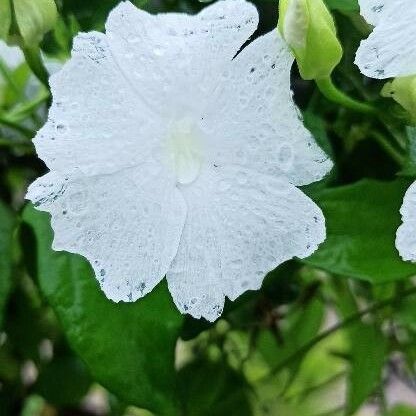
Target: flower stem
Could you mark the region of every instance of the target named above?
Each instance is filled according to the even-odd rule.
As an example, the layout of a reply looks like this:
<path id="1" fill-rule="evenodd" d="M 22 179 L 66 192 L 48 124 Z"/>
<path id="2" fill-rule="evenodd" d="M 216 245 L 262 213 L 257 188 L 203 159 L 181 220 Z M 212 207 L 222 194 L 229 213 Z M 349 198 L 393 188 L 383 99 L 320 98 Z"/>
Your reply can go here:
<path id="1" fill-rule="evenodd" d="M 394 304 L 404 298 L 416 294 L 416 287 L 411 288 L 403 291 L 387 299 L 377 302 L 365 309 L 357 312 L 349 316 L 349 317 L 328 329 L 324 331 L 320 334 L 305 344 L 271 370 L 270 374 L 265 377 L 269 377 L 278 373 L 281 371 L 293 361 L 300 359 L 314 347 L 319 343 L 334 333 L 354 323 L 359 320 L 364 316 Z"/>
<path id="2" fill-rule="evenodd" d="M 3 115 L 0 115 L 0 124 L 1 124 L 21 133 L 23 135 L 27 138 L 30 139 L 34 136 L 34 132 L 32 130 L 25 127 Z"/>
<path id="3" fill-rule="evenodd" d="M 382 147 L 385 152 L 389 154 L 394 161 L 400 166 L 403 166 L 405 163 L 405 159 L 404 157 L 399 151 L 395 149 L 392 145 L 383 135 L 376 131 L 372 131 L 371 134 L 372 138 Z"/>
<path id="4" fill-rule="evenodd" d="M 8 115 L 10 119 L 16 122 L 26 118 L 36 111 L 41 104 L 45 102 L 50 98 L 50 94 L 49 90 L 42 90 L 34 100 L 28 101 L 19 106 L 16 110 L 9 113 Z"/>
<path id="5" fill-rule="evenodd" d="M 49 84 L 48 82 L 49 76 L 47 71 L 42 60 L 41 54 L 39 46 L 31 46 L 30 47 L 26 46 L 22 47 L 23 52 L 27 63 L 34 74 L 40 81 L 43 84 L 49 89 Z"/>
<path id="6" fill-rule="evenodd" d="M 316 79 L 315 81 L 319 89 L 324 96 L 329 100 L 350 109 L 360 113 L 369 114 L 375 115 L 377 112 L 376 108 L 368 104 L 354 99 L 350 97 L 342 91 L 335 86 L 331 78 L 327 77 L 328 78 Z"/>

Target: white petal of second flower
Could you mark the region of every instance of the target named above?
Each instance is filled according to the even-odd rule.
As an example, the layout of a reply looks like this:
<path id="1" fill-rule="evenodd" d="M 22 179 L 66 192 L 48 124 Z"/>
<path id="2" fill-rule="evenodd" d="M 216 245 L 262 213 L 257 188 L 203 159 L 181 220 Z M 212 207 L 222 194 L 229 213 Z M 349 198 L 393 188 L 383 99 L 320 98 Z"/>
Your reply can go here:
<path id="1" fill-rule="evenodd" d="M 205 170 L 196 185 L 181 188 L 188 207 L 187 219 L 181 239 L 177 255 L 167 275 L 169 289 L 178 308 L 183 312 L 198 318 L 202 316 L 211 321 L 217 319 L 222 312 L 225 296 L 233 300 L 246 290 L 259 288 L 265 275 L 281 263 L 296 256 L 302 258 L 309 256 L 325 238 L 325 227 L 323 214 L 317 205 L 298 189 L 292 185 L 284 178 L 275 178 L 256 173 L 241 167 Z"/>
<path id="2" fill-rule="evenodd" d="M 388 7 L 382 14 L 374 30 L 367 39 L 362 42 L 357 52 L 355 62 L 358 66 L 363 74 L 369 77 L 379 79 L 412 75 L 416 73 L 416 2 L 413 0 L 394 0 L 394 6 Z"/>
<path id="3" fill-rule="evenodd" d="M 176 253 L 186 214 L 186 208 L 183 198 L 175 187 L 171 179 L 155 166 L 144 166 L 124 170 L 115 174 L 84 177 L 74 177 L 52 172 L 40 178 L 30 186 L 27 196 L 39 210 L 50 212 L 52 218 L 51 224 L 55 234 L 53 245 L 54 250 L 64 250 L 82 255 L 88 259 L 94 270 L 96 277 L 107 297 L 115 301 L 134 301 L 150 292 L 166 273 Z"/>
<path id="4" fill-rule="evenodd" d="M 402 224 L 397 231 L 396 240 L 396 246 L 401 257 L 405 260 L 416 262 L 416 181 L 409 188 L 406 193 L 403 200 L 403 204 L 400 211 L 402 216 Z"/>
<path id="5" fill-rule="evenodd" d="M 361 15 L 365 18 L 367 22 L 373 25 L 377 25 L 381 17 L 385 13 L 386 9 L 398 0 L 359 0 L 360 10 Z"/>

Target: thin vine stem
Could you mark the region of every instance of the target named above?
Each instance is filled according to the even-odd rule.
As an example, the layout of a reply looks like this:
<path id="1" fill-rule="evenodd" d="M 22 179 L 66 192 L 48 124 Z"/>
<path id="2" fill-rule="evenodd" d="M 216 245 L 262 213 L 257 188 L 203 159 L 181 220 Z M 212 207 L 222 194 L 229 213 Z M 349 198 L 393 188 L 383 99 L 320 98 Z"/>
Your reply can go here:
<path id="1" fill-rule="evenodd" d="M 404 166 L 405 162 L 405 157 L 397 150 L 394 147 L 383 135 L 378 132 L 374 130 L 374 131 L 371 132 L 371 137 L 382 147 L 385 152 L 389 154 L 394 161 L 400 166 Z"/>
<path id="2" fill-rule="evenodd" d="M 377 115 L 377 109 L 371 105 L 367 103 L 362 102 L 352 98 L 346 94 L 337 87 L 335 85 L 330 77 L 315 80 L 316 84 L 323 95 L 329 100 L 350 109 L 360 113 L 366 114 Z"/>
<path id="3" fill-rule="evenodd" d="M 45 87 L 49 90 L 49 81 L 48 83 L 49 77 L 48 72 L 43 62 L 39 46 L 34 46 L 28 47 L 26 46 L 21 48 L 23 52 L 27 63 L 34 74 Z"/>
<path id="4" fill-rule="evenodd" d="M 0 115 L 0 126 L 1 124 L 14 130 L 17 131 L 29 139 L 33 138 L 34 134 L 34 132 L 30 129 L 23 126 L 17 122 L 6 117 L 2 115 Z"/>
<path id="5" fill-rule="evenodd" d="M 334 333 L 356 322 L 366 315 L 377 311 L 395 303 L 406 297 L 411 296 L 416 294 L 416 287 L 411 288 L 403 291 L 390 298 L 377 302 L 365 309 L 357 312 L 349 316 L 349 317 L 326 330 L 305 344 L 271 370 L 271 372 L 265 378 L 275 375 L 281 371 L 291 363 L 291 362 L 301 358 L 319 343 Z"/>

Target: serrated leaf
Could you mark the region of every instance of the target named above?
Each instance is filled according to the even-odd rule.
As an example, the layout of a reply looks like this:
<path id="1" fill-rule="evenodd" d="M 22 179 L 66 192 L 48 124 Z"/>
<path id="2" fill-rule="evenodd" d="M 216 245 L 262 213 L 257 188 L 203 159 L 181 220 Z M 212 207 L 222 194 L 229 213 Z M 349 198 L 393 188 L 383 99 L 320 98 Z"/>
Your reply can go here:
<path id="1" fill-rule="evenodd" d="M 402 261 L 395 247 L 395 237 L 397 229 L 401 222 L 399 210 L 401 206 L 404 194 L 410 183 L 405 180 L 400 179 L 390 182 L 383 182 L 372 180 L 363 180 L 354 184 L 325 190 L 312 197 L 322 209 L 326 219 L 327 233 L 326 240 L 313 255 L 308 258 L 305 262 L 333 273 L 364 280 L 374 283 L 381 283 L 403 279 L 416 274 L 416 265 Z"/>
<path id="2" fill-rule="evenodd" d="M 56 252 L 51 249 L 52 235 L 48 215 L 35 210 L 31 204 L 24 209 L 23 219 L 31 228 L 35 235 L 36 244 L 37 278 L 42 291 L 61 321 L 62 327 L 72 347 L 86 363 L 95 379 L 128 404 L 146 408 L 161 415 L 176 414 L 174 394 L 175 384 L 174 353 L 177 339 L 183 319 L 174 306 L 165 283 L 161 284 L 144 298 L 134 303 L 115 303 L 107 299 L 100 289 L 88 262 L 80 256 L 62 252 Z"/>

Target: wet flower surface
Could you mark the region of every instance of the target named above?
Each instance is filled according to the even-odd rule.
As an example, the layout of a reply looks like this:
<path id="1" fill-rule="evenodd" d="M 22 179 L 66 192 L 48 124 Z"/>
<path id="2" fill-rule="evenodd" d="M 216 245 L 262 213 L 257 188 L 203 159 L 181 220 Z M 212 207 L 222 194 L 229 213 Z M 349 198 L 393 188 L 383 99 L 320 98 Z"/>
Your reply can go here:
<path id="1" fill-rule="evenodd" d="M 27 196 L 38 209 L 49 212 L 55 235 L 53 249 L 79 253 L 89 260 L 106 296 L 115 301 L 134 301 L 150 292 L 166 275 L 170 292 L 180 311 L 213 321 L 221 314 L 226 296 L 233 300 L 246 290 L 259 288 L 266 273 L 288 259 L 309 256 L 325 238 L 324 218 L 319 208 L 296 187 L 320 180 L 333 165 L 303 125 L 292 99 L 290 88 L 290 69 L 294 59 L 276 29 L 240 49 L 257 28 L 258 18 L 255 6 L 243 0 L 217 1 L 196 15 L 174 14 L 151 15 L 126 2 L 120 4 L 108 17 L 105 34 L 94 32 L 79 34 L 74 41 L 72 58 L 59 73 L 50 78 L 53 100 L 48 121 L 35 138 L 36 150 L 51 171 L 30 186 Z"/>
<path id="2" fill-rule="evenodd" d="M 416 45 L 414 41 L 416 34 L 416 27 L 414 23 L 416 20 L 416 3 L 412 0 L 360 0 L 360 5 L 361 13 L 368 22 L 376 27 L 367 39 L 363 41 L 358 49 L 355 62 L 359 67 L 362 73 L 369 77 L 380 79 L 394 77 L 411 75 L 416 73 Z"/>

